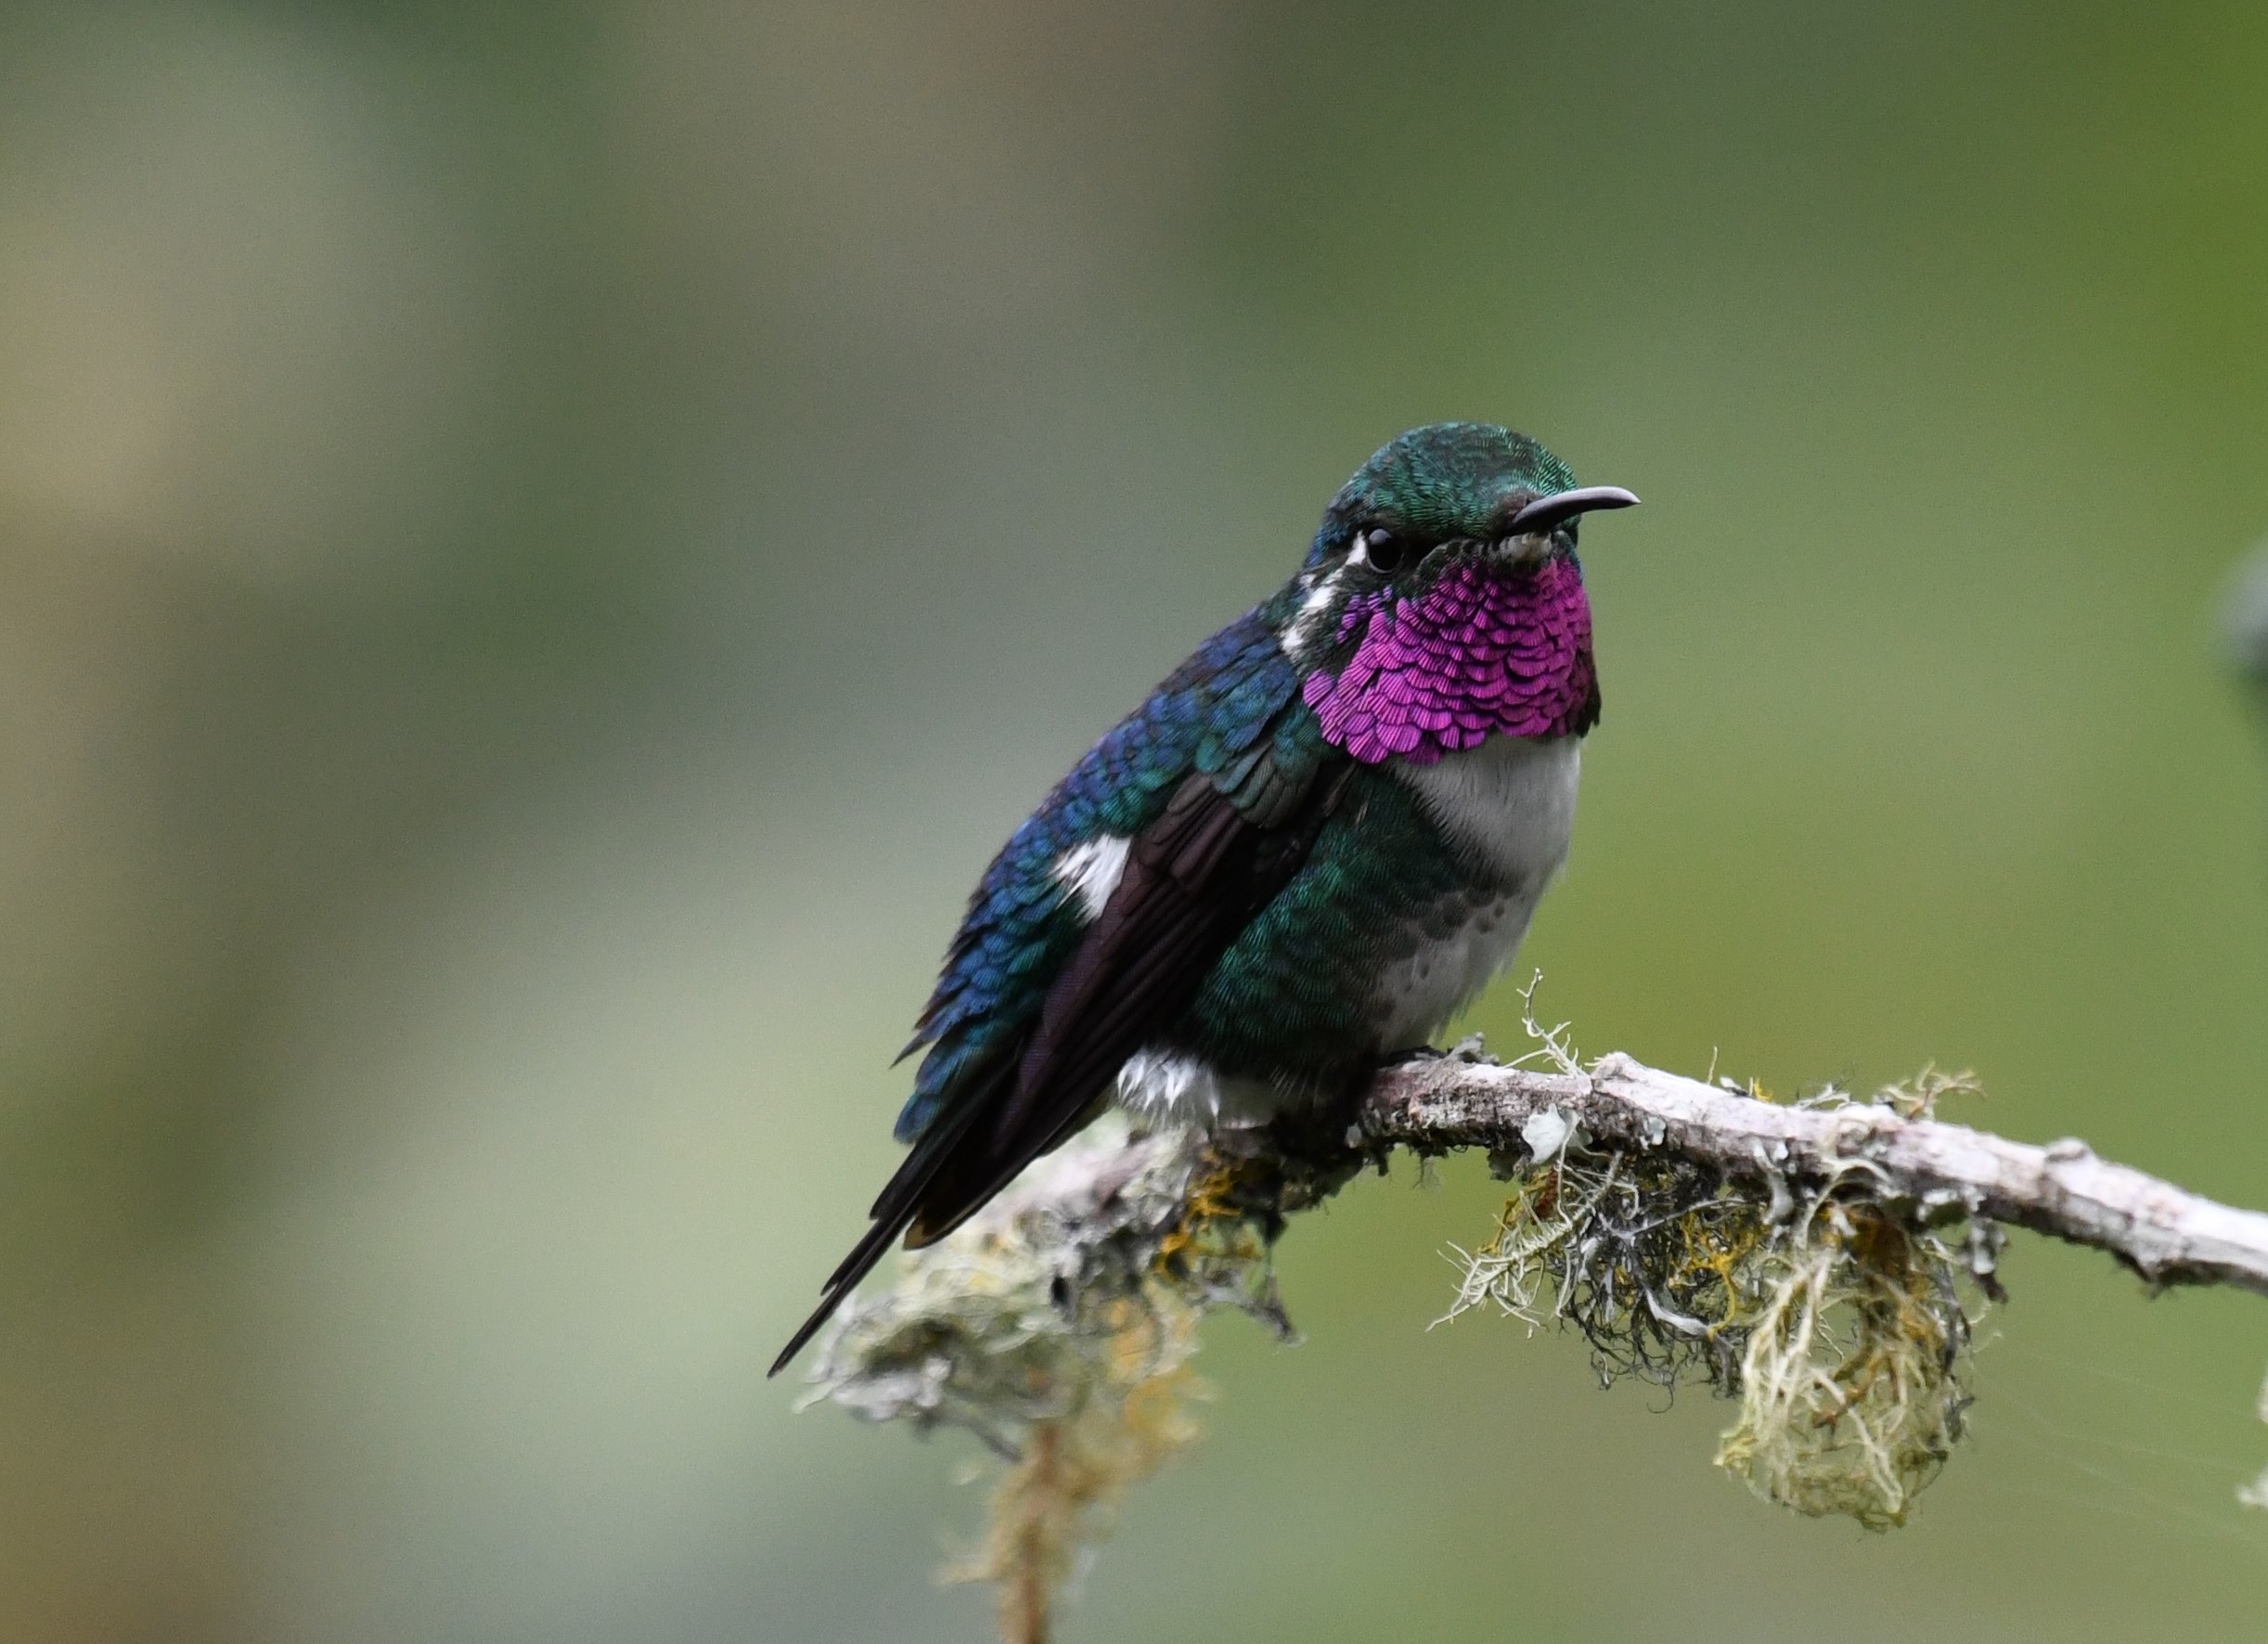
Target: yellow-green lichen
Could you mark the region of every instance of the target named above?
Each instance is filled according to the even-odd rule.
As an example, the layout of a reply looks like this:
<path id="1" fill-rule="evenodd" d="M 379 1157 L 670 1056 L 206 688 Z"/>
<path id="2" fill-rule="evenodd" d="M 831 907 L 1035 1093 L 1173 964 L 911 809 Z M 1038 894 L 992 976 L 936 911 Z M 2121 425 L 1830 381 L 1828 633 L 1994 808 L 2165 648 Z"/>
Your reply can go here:
<path id="1" fill-rule="evenodd" d="M 1007 1463 L 994 1491 L 983 1542 L 946 1569 L 947 1580 L 995 1583 L 1003 1638 L 1019 1644 L 1046 1639 L 1055 1596 L 1074 1572 L 1080 1550 L 1105 1533 L 1117 1498 L 1197 1436 L 1189 1406 L 1205 1390 L 1188 1368 L 1204 1312 L 1232 1304 L 1287 1334 L 1268 1261 L 1268 1235 L 1278 1223 L 1285 1186 L 1276 1166 L 1220 1155 L 1195 1131 L 1133 1132 L 1115 1115 L 1050 1157 L 950 1239 L 901 1258 L 895 1285 L 851 1305 L 823 1340 L 813 1395 L 869 1419 L 972 1432 Z"/>
<path id="2" fill-rule="evenodd" d="M 1559 1146 L 1511 1171 L 1513 1189 L 1491 1239 L 1474 1252 L 1457 1252 L 1462 1281 L 1448 1316 L 1488 1306 L 1534 1326 L 1558 1321 L 1583 1334 L 1603 1383 L 1632 1378 L 1666 1387 L 1697 1380 L 1741 1403 L 1715 1458 L 1765 1498 L 1811 1515 L 1843 1514 L 1876 1530 L 1901 1522 L 1951 1453 L 1968 1398 L 1959 1376 L 1971 1325 L 1954 1281 L 1965 1262 L 1905 1203 L 1888 1196 L 1875 1168 L 1854 1158 L 1800 1190 L 1769 1169 L 1737 1181 L 1660 1150 L 1591 1153 L 1563 1126 L 1542 1132 Z M 1905 1114 L 1927 1114 L 1939 1095 L 1974 1088 L 1966 1078 L 1927 1073 L 1875 1098 Z M 1806 1105 L 1833 1105 L 1849 1099 L 1828 1091 Z"/>

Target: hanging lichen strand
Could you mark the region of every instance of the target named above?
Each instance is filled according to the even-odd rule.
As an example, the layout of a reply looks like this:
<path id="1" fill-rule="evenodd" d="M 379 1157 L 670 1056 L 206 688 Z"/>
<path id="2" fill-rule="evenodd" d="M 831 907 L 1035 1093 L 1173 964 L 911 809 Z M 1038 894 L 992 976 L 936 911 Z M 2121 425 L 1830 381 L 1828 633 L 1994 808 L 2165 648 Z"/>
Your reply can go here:
<path id="1" fill-rule="evenodd" d="M 850 1307 L 825 1339 L 811 1401 L 830 1400 L 870 1420 L 904 1419 L 920 1431 L 952 1425 L 973 1432 L 1005 1461 L 982 1543 L 943 1571 L 946 1580 L 995 1583 L 1002 1637 L 1012 1644 L 1038 1644 L 1048 1638 L 1054 1599 L 1084 1548 L 1106 1534 L 1117 1498 L 1197 1436 L 1188 1405 L 1205 1391 L 1188 1368 L 1204 1312 L 1223 1304 L 1249 1314 L 1285 1340 L 1294 1335 L 1277 1300 L 1268 1247 L 1283 1214 L 1343 1182 L 1359 1160 L 1325 1175 L 1217 1153 L 1194 1128 L 1135 1132 L 1115 1114 L 1050 1156 L 948 1240 L 902 1258 L 896 1285 Z"/>
<path id="2" fill-rule="evenodd" d="M 1491 1168 L 1514 1185 L 1491 1239 L 1474 1252 L 1454 1251 L 1462 1270 L 1458 1294 L 1440 1323 L 1486 1305 L 1536 1327 L 1552 1320 L 1581 1331 L 1603 1385 L 1631 1377 L 1667 1388 L 1697 1380 L 1742 1405 L 1715 1458 L 1764 1498 L 1815 1517 L 1842 1513 L 1876 1531 L 1903 1522 L 1914 1498 L 1948 1459 L 1969 1398 L 1958 1374 L 1972 1331 L 1956 1275 L 1997 1296 L 1994 1260 L 2003 1235 L 1952 1199 L 1921 1203 L 1863 1154 L 1845 1156 L 1798 1190 L 1768 1159 L 1740 1181 L 1665 1147 L 1590 1151 L 1581 1129 L 1549 1109 L 1527 1121 L 1518 1149 L 1491 1153 Z M 1827 1113 L 1862 1106 L 1927 1121 L 1945 1097 L 1982 1095 L 1972 1076 L 1928 1070 L 1860 1105 L 1833 1085 L 1797 1105 Z M 1541 1060 L 1566 1075 L 1584 1076 L 1563 1024 L 1540 1027 L 1532 1008 L 1538 978 L 1524 994 L 1523 1023 Z M 1959 1254 L 1934 1230 L 1956 1226 L 1965 1234 Z M 1753 1083 L 1741 1095 L 1770 1100 Z"/>
<path id="3" fill-rule="evenodd" d="M 1742 1405 L 1716 1456 L 1766 1498 L 1811 1515 L 1845 1514 L 1875 1530 L 1903 1522 L 1915 1494 L 1935 1476 L 1959 1435 L 1966 1395 L 1957 1373 L 1971 1325 L 1955 1287 L 1955 1252 L 1874 1196 L 1862 1165 L 1807 1198 L 1756 1196 L 1684 1160 L 1628 1154 L 1572 1157 L 1564 1152 L 1520 1170 L 1493 1239 L 1474 1252 L 1457 1252 L 1464 1273 L 1448 1317 L 1488 1304 L 1533 1325 L 1562 1322 L 1583 1333 L 1603 1384 L 1631 1377 L 1666 1387 L 1700 1381 Z"/>

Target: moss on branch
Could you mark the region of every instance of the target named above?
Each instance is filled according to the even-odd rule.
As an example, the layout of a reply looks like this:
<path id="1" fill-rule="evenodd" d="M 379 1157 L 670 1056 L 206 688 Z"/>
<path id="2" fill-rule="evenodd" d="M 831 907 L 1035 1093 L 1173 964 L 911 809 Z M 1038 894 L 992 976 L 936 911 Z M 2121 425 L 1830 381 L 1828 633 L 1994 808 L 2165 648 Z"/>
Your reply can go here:
<path id="1" fill-rule="evenodd" d="M 848 1307 L 824 1339 L 810 1395 L 871 1419 L 966 1429 L 1003 1459 L 986 1540 L 947 1574 L 997 1584 L 1003 1636 L 1014 1644 L 1045 1640 L 1058 1594 L 1128 1487 L 1192 1441 L 1198 1324 L 1209 1310 L 1234 1307 L 1290 1339 L 1269 1254 L 1286 1220 L 1402 1147 L 1424 1156 L 1478 1148 L 1511 1190 L 1490 1238 L 1458 1258 L 1462 1278 L 1445 1317 L 1480 1309 L 1580 1332 L 1603 1382 L 1701 1383 L 1739 1404 L 1715 1458 L 1763 1497 L 1807 1515 L 1843 1514 L 1876 1530 L 1902 1522 L 1962 1436 L 1973 1312 L 1998 1295 L 2003 1222 L 2107 1250 L 2155 1284 L 2225 1282 L 2268 1291 L 2268 1217 L 2211 1203 L 2066 1142 L 2034 1149 L 1937 1119 L 1937 1102 L 1975 1084 L 1932 1072 L 1860 1101 L 1833 1089 L 1787 1104 L 1751 1087 L 1701 1084 L 1613 1056 L 1588 1064 L 1530 1020 L 1540 1069 L 1495 1063 L 1474 1042 L 1384 1069 L 1354 1109 L 1251 1131 L 1140 1130 L 1114 1115 L 1040 1162 L 950 1239 L 903 1258 L 894 1285 Z"/>

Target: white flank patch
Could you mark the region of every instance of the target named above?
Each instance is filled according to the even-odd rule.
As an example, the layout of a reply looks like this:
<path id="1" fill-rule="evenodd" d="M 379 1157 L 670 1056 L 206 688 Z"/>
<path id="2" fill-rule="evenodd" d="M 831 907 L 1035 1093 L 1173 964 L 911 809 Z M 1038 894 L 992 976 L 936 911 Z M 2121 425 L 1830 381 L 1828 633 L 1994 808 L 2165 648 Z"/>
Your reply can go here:
<path id="1" fill-rule="evenodd" d="M 1119 1105 L 1153 1123 L 1173 1122 L 1208 1124 L 1218 1118 L 1222 1105 L 1221 1085 L 1208 1065 L 1191 1057 L 1144 1050 L 1128 1059 L 1120 1071 L 1115 1095 Z"/>
<path id="2" fill-rule="evenodd" d="M 1089 923 L 1099 917 L 1122 876 L 1130 841 L 1128 837 L 1105 835 L 1067 850 L 1054 864 L 1050 874 L 1071 893 L 1076 896 Z"/>
<path id="3" fill-rule="evenodd" d="M 1306 1097 L 1290 1096 L 1267 1082 L 1223 1076 L 1196 1057 L 1154 1049 L 1138 1051 L 1121 1068 L 1115 1092 L 1116 1104 L 1148 1124 L 1186 1124 L 1205 1126 L 1247 1126 L 1265 1124 L 1288 1106 L 1305 1102 Z"/>

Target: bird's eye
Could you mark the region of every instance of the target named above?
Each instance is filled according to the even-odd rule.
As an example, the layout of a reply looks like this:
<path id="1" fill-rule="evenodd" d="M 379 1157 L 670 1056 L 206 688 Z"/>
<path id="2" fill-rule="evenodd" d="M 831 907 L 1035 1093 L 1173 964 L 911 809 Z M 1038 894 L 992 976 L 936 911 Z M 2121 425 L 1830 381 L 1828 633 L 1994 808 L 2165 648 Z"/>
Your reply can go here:
<path id="1" fill-rule="evenodd" d="M 1373 527 L 1359 534 L 1349 560 L 1367 564 L 1383 573 L 1390 574 L 1400 569 L 1406 559 L 1406 551 L 1400 540 L 1385 529 Z"/>

